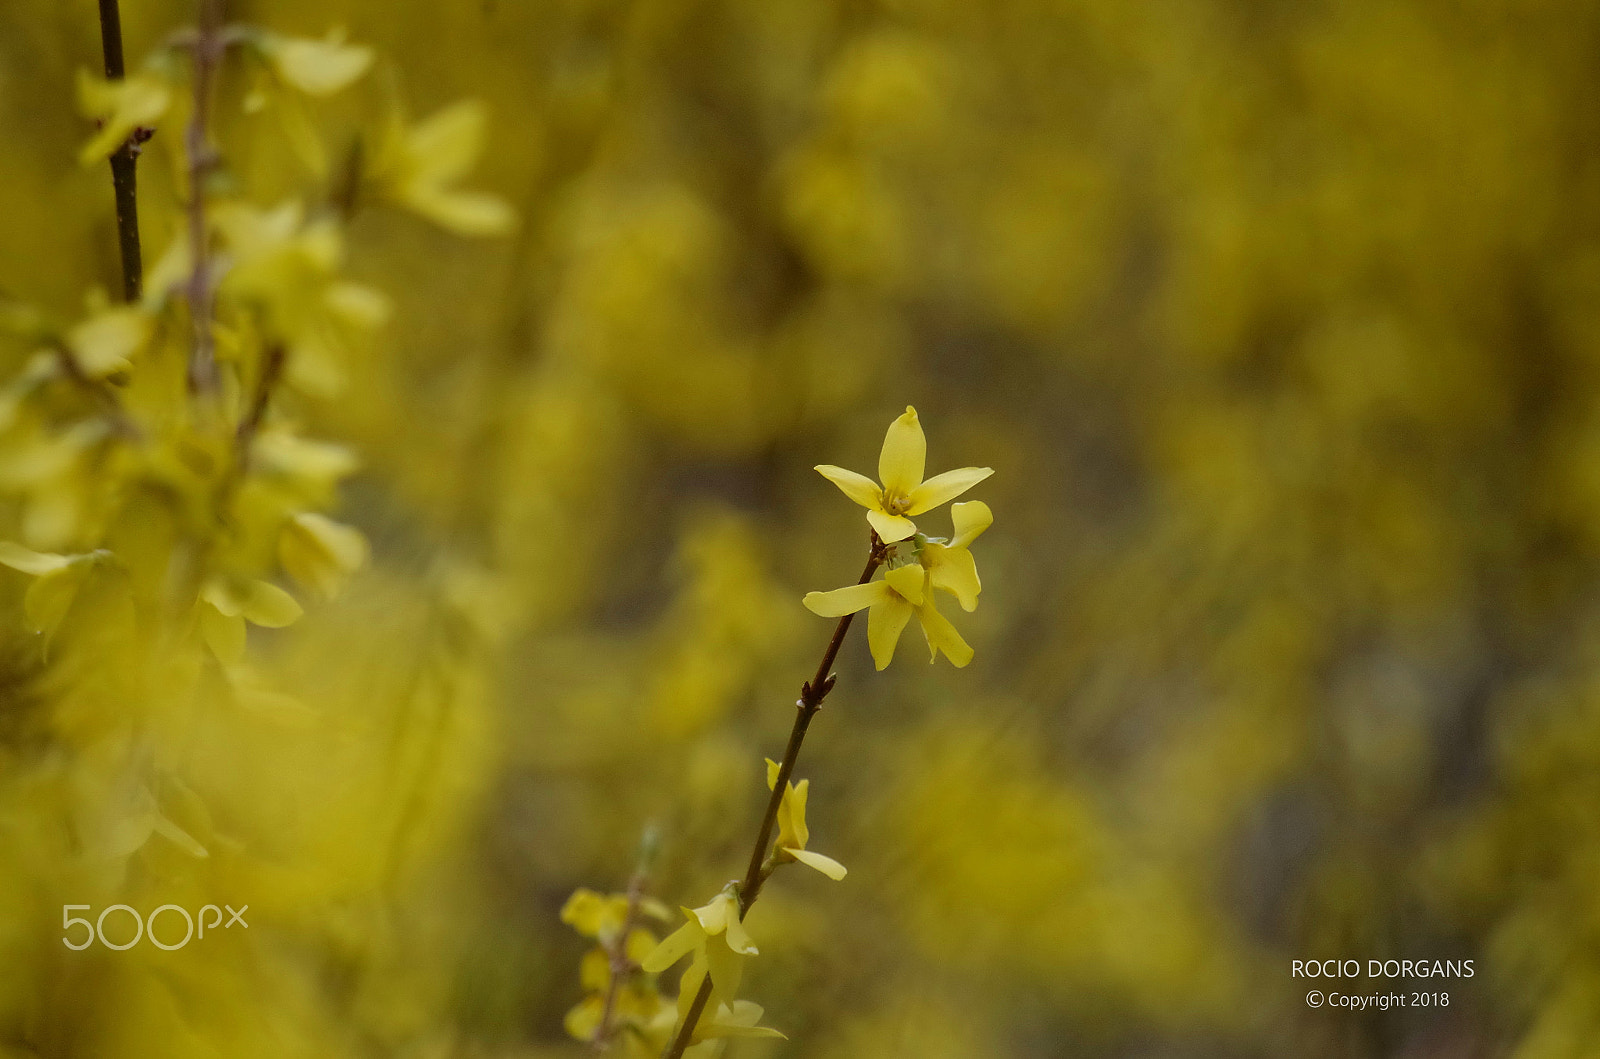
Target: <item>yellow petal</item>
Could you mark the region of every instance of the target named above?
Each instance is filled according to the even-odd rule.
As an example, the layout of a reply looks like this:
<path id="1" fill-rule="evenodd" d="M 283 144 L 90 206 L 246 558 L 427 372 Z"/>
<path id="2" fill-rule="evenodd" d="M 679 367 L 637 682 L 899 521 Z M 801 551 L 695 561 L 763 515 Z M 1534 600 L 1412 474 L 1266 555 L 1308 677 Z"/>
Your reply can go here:
<path id="1" fill-rule="evenodd" d="M 981 585 L 973 557 L 965 547 L 946 547 L 932 543 L 924 547 L 923 561 L 927 566 L 933 588 L 950 592 L 956 595 L 963 609 L 969 613 L 975 609 Z"/>
<path id="2" fill-rule="evenodd" d="M 678 1017 L 680 1021 L 686 1018 L 689 1009 L 707 973 L 707 967 L 703 954 L 697 953 L 696 958 L 691 963 L 679 980 L 679 992 L 677 1000 Z"/>
<path id="3" fill-rule="evenodd" d="M 368 558 L 368 544 L 360 532 L 313 512 L 297 514 L 286 523 L 279 537 L 278 554 L 284 569 L 302 586 L 328 599 L 336 594 L 349 574 L 363 566 Z"/>
<path id="4" fill-rule="evenodd" d="M 248 584 L 246 600 L 242 612 L 243 617 L 254 624 L 270 628 L 284 627 L 296 621 L 303 613 L 301 606 L 292 596 L 281 588 L 266 581 L 257 580 Z"/>
<path id="5" fill-rule="evenodd" d="M 951 547 L 968 548 L 985 531 L 993 524 L 993 515 L 988 505 L 981 501 L 972 501 L 952 505 L 951 511 L 954 535 L 951 541 Z"/>
<path id="6" fill-rule="evenodd" d="M 879 580 L 868 584 L 856 585 L 826 592 L 809 592 L 803 599 L 803 606 L 822 617 L 841 617 L 847 614 L 852 614 L 881 602 L 889 596 L 887 585 Z"/>
<path id="7" fill-rule="evenodd" d="M 833 483 L 852 501 L 869 509 L 882 510 L 882 491 L 878 485 L 869 478 L 856 472 L 832 465 L 818 465 L 814 468 L 823 476 Z"/>
<path id="8" fill-rule="evenodd" d="M 70 609 L 80 587 L 86 578 L 90 568 L 88 563 L 74 562 L 39 576 L 29 588 L 24 597 L 24 613 L 31 628 L 45 636 L 47 640 L 52 636 Z"/>
<path id="9" fill-rule="evenodd" d="M 342 32 L 335 30 L 322 40 L 267 35 L 262 41 L 262 48 L 278 74 L 285 82 L 310 95 L 325 96 L 343 89 L 358 79 L 371 67 L 373 51 L 365 46 L 344 44 Z"/>
<path id="10" fill-rule="evenodd" d="M 92 378 L 99 378 L 128 367 L 130 358 L 146 344 L 153 329 L 154 322 L 150 315 L 138 307 L 122 307 L 101 312 L 67 332 L 66 341 L 84 372 Z"/>
<path id="11" fill-rule="evenodd" d="M 803 780 L 798 784 L 789 784 L 780 805 L 778 820 L 780 828 L 777 844 L 780 848 L 792 846 L 804 848 L 810 836 L 805 818 L 806 804 L 810 780 Z"/>
<path id="12" fill-rule="evenodd" d="M 730 907 L 732 903 L 731 895 L 724 892 L 715 897 L 707 904 L 691 911 L 705 932 L 709 935 L 721 934 L 726 928 L 730 918 L 737 919 L 737 909 Z"/>
<path id="13" fill-rule="evenodd" d="M 869 647 L 877 669 L 881 671 L 890 664 L 899 638 L 914 609 L 905 599 L 891 593 L 884 600 L 869 611 L 868 630 Z"/>
<path id="14" fill-rule="evenodd" d="M 603 1018 L 604 1006 L 603 998 L 592 995 L 568 1011 L 564 1019 L 564 1027 L 568 1034 L 578 1041 L 585 1042 L 591 1041 Z"/>
<path id="15" fill-rule="evenodd" d="M 767 757 L 766 761 L 767 769 L 767 784 L 770 790 L 774 789 L 781 767 L 779 763 Z"/>
<path id="16" fill-rule="evenodd" d="M 921 483 L 925 466 L 926 440 L 914 408 L 908 405 L 906 411 L 889 426 L 881 452 L 879 464 L 880 479 L 885 494 L 907 496 Z"/>
<path id="17" fill-rule="evenodd" d="M 819 853 L 801 848 L 792 848 L 785 850 L 798 861 L 807 865 L 836 881 L 841 880 L 847 875 L 847 869 L 837 861 Z"/>
<path id="18" fill-rule="evenodd" d="M 744 956 L 734 950 L 720 938 L 712 938 L 705 948 L 707 966 L 713 983 L 712 1004 L 732 1002 L 736 997 L 742 979 L 744 964 Z"/>
<path id="19" fill-rule="evenodd" d="M 913 563 L 889 570 L 884 574 L 884 579 L 895 592 L 913 605 L 919 605 L 923 602 L 926 572 L 920 564 Z"/>
<path id="20" fill-rule="evenodd" d="M 517 215 L 504 200 L 488 193 L 440 189 L 430 185 L 418 185 L 404 195 L 403 202 L 415 212 L 451 232 L 465 237 L 503 235 L 514 227 Z"/>
<path id="21" fill-rule="evenodd" d="M 33 576 L 41 576 L 66 567 L 73 562 L 73 557 L 50 553 L 38 553 L 11 542 L 0 542 L 0 564 Z"/>
<path id="22" fill-rule="evenodd" d="M 645 928 L 636 928 L 630 931 L 625 944 L 625 954 L 629 960 L 637 964 L 642 963 L 644 959 L 654 951 L 658 944 L 655 935 Z"/>
<path id="23" fill-rule="evenodd" d="M 731 903 L 725 934 L 727 946 L 734 952 L 744 955 L 757 955 L 758 950 L 749 934 L 744 927 L 738 913 L 737 901 L 729 894 L 727 899 Z"/>
<path id="24" fill-rule="evenodd" d="M 580 962 L 579 974 L 580 984 L 584 989 L 598 992 L 607 989 L 611 979 L 610 960 L 608 953 L 602 948 L 597 947 L 588 951 Z"/>
<path id="25" fill-rule="evenodd" d="M 477 100 L 463 100 L 440 110 L 411 127 L 406 133 L 404 150 L 415 180 L 427 183 L 440 184 L 454 181 L 465 175 L 477 161 L 482 149 L 488 114 Z"/>
<path id="26" fill-rule="evenodd" d="M 873 509 L 866 512 L 869 523 L 884 543 L 892 543 L 909 538 L 916 532 L 916 525 L 911 519 L 901 516 L 890 515 L 880 510 Z"/>
<path id="27" fill-rule="evenodd" d="M 687 922 L 677 930 L 670 934 L 649 954 L 640 963 L 642 969 L 649 973 L 660 973 L 706 941 L 706 933 L 696 917 L 691 913 Z"/>
<path id="28" fill-rule="evenodd" d="M 967 467 L 942 473 L 922 483 L 911 490 L 908 496 L 910 503 L 906 513 L 914 516 L 935 508 L 953 499 L 993 474 L 990 468 Z"/>
<path id="29" fill-rule="evenodd" d="M 930 649 L 930 661 L 934 661 L 941 650 L 956 668 L 965 667 L 973 658 L 973 650 L 963 639 L 951 623 L 939 613 L 930 597 L 918 611 L 919 619 Z"/>

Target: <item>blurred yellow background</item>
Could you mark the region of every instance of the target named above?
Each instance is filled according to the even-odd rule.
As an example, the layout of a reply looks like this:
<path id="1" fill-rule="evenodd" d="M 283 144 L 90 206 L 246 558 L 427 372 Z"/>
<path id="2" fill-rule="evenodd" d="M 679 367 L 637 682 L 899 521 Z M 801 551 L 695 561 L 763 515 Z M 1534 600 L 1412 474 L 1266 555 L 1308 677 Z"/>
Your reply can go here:
<path id="1" fill-rule="evenodd" d="M 380 56 L 364 90 L 310 112 L 331 157 L 320 173 L 226 75 L 217 141 L 246 198 L 269 207 L 303 186 L 330 200 L 360 130 L 395 92 L 415 118 L 467 97 L 486 104 L 489 141 L 473 181 L 516 207 L 511 235 L 470 241 L 390 210 L 359 210 L 348 228 L 348 272 L 391 298 L 394 318 L 346 365 L 342 394 L 294 406 L 313 432 L 361 458 L 332 512 L 370 537 L 374 559 L 341 597 L 251 646 L 260 687 L 172 704 L 153 680 L 67 693 L 22 632 L 19 574 L 0 593 L 0 1054 L 8 1056 L 580 1056 L 562 1030 L 585 943 L 556 919 L 573 888 L 624 889 L 647 824 L 664 836 L 651 890 L 670 905 L 698 904 L 741 870 L 798 689 L 830 632 L 799 600 L 854 577 L 866 549 L 860 515 L 811 465 L 871 466 L 886 423 L 912 402 L 929 430 L 931 467 L 990 465 L 983 609 L 957 618 L 978 656 L 967 670 L 922 666 L 914 632 L 894 668 L 875 674 L 858 627 L 802 759 L 819 846 L 852 868 L 845 883 L 785 872 L 750 917 L 763 948 L 744 989 L 791 1040 L 734 1042 L 732 1057 L 1581 1056 L 1600 1054 L 1600 677 L 1593 582 L 1600 550 L 1600 171 L 1595 137 L 1600 9 L 1579 3 L 1022 0 L 476 0 L 437 4 L 230 2 L 229 17 L 311 37 L 339 24 Z M 6 0 L 0 27 L 0 292 L 75 315 L 89 286 L 119 284 L 108 174 L 78 165 L 77 68 L 100 69 L 99 29 L 89 0 Z M 154 839 L 114 873 L 73 847 L 74 812 L 129 796 L 84 733 L 123 726 L 175 783 L 156 796 L 213 850 L 202 863 Z M 62 948 L 58 905 L 249 903 L 250 930 L 176 952 Z M 1406 985 L 1451 993 L 1443 1011 L 1309 1011 L 1291 959 L 1474 958 L 1474 978 Z M 169 127 L 158 132 L 139 170 L 147 263 L 181 231 Z M 129 66 L 194 16 L 190 4 L 123 0 Z M 31 350 L 0 348 L 7 379 Z"/>

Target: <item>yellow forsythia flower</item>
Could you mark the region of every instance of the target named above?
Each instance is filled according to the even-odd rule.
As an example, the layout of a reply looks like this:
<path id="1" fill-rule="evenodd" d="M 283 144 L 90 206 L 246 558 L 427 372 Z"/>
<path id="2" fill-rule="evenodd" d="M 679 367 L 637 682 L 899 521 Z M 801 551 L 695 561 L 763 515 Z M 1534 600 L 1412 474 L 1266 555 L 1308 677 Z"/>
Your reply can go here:
<path id="1" fill-rule="evenodd" d="M 788 782 L 777 815 L 779 830 L 776 847 L 779 859 L 798 861 L 837 881 L 845 877 L 847 869 L 836 860 L 807 849 L 809 830 L 805 818 L 809 780 L 805 778 L 798 783 Z M 769 757 L 766 761 L 768 788 L 774 789 L 781 766 Z"/>
<path id="2" fill-rule="evenodd" d="M 363 76 L 373 63 L 373 51 L 366 46 L 346 44 L 343 28 L 331 29 L 323 40 L 263 34 L 259 41 L 259 47 L 281 80 L 308 95 L 323 96 L 338 92 Z"/>
<path id="3" fill-rule="evenodd" d="M 151 75 L 135 75 L 119 81 L 108 81 L 81 68 L 78 73 L 78 95 L 81 114 L 100 123 L 99 131 L 80 149 L 79 162 L 86 167 L 103 161 L 119 148 L 137 128 L 153 126 L 166 112 L 171 102 L 171 91 L 163 81 Z"/>
<path id="4" fill-rule="evenodd" d="M 913 563 L 889 569 L 880 580 L 826 592 L 810 592 L 803 599 L 804 605 L 814 613 L 826 617 L 839 617 L 868 608 L 868 642 L 877 669 L 882 670 L 890 664 L 901 633 L 913 613 L 917 615 L 930 649 L 932 661 L 942 651 L 957 668 L 966 666 L 973 656 L 973 650 L 936 608 L 928 583 L 927 571 L 920 564 Z"/>
<path id="5" fill-rule="evenodd" d="M 909 516 L 918 515 L 953 499 L 994 473 L 990 468 L 967 467 L 945 472 L 925 481 L 926 439 L 914 408 L 908 405 L 906 411 L 889 426 L 880 454 L 879 469 L 881 485 L 863 475 L 832 465 L 818 465 L 815 469 L 839 487 L 850 499 L 866 508 L 868 521 L 884 543 L 891 543 L 910 538 L 916 531 L 916 526 Z"/>
<path id="6" fill-rule="evenodd" d="M 510 230 L 516 216 L 503 200 L 491 194 L 462 190 L 455 186 L 476 163 L 483 150 L 486 115 L 481 103 L 469 100 L 452 105 L 407 128 L 396 114 L 392 119 L 374 167 L 374 177 L 384 196 L 459 235 L 498 235 Z"/>

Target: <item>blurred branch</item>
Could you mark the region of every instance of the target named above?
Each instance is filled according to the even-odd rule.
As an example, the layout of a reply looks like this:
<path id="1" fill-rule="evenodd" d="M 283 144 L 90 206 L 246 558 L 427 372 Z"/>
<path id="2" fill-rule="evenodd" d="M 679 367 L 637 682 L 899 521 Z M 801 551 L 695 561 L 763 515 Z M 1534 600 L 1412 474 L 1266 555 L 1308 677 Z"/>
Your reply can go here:
<path id="1" fill-rule="evenodd" d="M 854 617 L 854 613 L 841 616 L 813 677 L 803 684 L 797 705 L 797 715 L 770 795 L 745 876 L 739 885 L 740 919 L 744 918 L 756 900 L 771 869 L 767 862 L 767 853 L 778 813 L 810 723 L 835 683 L 832 666 Z M 694 1031 L 712 994 L 713 982 L 709 975 L 704 979 L 678 1032 L 662 1059 L 680 1059 L 692 1040 Z M 874 531 L 869 557 L 858 584 L 867 584 L 885 557 L 885 547 Z"/>
<path id="2" fill-rule="evenodd" d="M 213 394 L 218 385 L 212 330 L 214 294 L 206 216 L 204 186 L 219 157 L 209 138 L 209 124 L 217 71 L 227 43 L 222 30 L 224 0 L 199 0 L 199 22 L 192 46 L 194 62 L 194 108 L 185 138 L 188 167 L 188 230 L 192 269 L 187 288 L 194 338 L 188 370 L 188 386 L 192 393 Z"/>
<path id="3" fill-rule="evenodd" d="M 136 130 L 110 157 L 122 271 L 124 300 L 131 303 L 140 299 L 142 292 L 142 261 L 137 210 L 137 180 L 136 163 L 140 142 L 148 136 L 148 130 Z M 120 81 L 126 76 L 118 0 L 98 0 L 105 74 L 108 81 Z"/>
<path id="4" fill-rule="evenodd" d="M 612 1024 L 617 997 L 625 980 L 637 972 L 638 966 L 628 955 L 628 939 L 638 919 L 655 855 L 659 845 L 659 831 L 652 825 L 646 829 L 641 841 L 637 867 L 629 883 L 627 894 L 627 908 L 620 931 L 607 948 L 610 970 L 610 975 L 603 1002 L 602 1015 L 591 1042 L 594 1051 L 603 1052 L 607 1050 L 614 1028 Z"/>

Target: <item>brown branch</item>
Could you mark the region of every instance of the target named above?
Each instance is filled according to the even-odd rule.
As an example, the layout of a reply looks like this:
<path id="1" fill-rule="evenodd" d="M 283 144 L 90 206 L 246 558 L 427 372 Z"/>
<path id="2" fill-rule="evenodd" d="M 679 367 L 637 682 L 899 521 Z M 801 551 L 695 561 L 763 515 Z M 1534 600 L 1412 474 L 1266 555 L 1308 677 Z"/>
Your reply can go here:
<path id="1" fill-rule="evenodd" d="M 129 303 L 138 301 L 142 293 L 142 260 L 137 211 L 137 176 L 136 165 L 141 137 L 148 138 L 148 130 L 139 129 L 108 158 L 111 170 L 122 272 L 124 300 Z M 117 0 L 98 0 L 105 74 L 108 81 L 123 81 L 125 72 L 119 4 Z"/>
<path id="2" fill-rule="evenodd" d="M 217 391 L 218 381 L 212 330 L 214 310 L 214 289 L 205 206 L 205 185 L 219 158 L 209 138 L 209 125 L 217 71 L 228 41 L 222 32 L 223 0 L 199 0 L 199 22 L 192 46 L 194 63 L 194 108 L 185 136 L 188 184 L 188 234 L 192 270 L 186 287 L 194 336 L 187 378 L 191 393 L 210 395 Z"/>
<path id="3" fill-rule="evenodd" d="M 767 875 L 765 864 L 772 833 L 787 785 L 795 767 L 809 724 L 836 683 L 831 669 L 855 614 L 847 614 L 840 618 L 813 677 L 802 685 L 800 698 L 796 702 L 797 714 L 762 821 L 745 876 L 739 885 L 740 919 L 744 918 L 758 897 Z M 711 996 L 713 984 L 708 975 L 703 981 L 676 1035 L 662 1059 L 679 1059 L 692 1041 L 694 1032 Z M 886 548 L 874 532 L 871 539 L 871 552 L 858 584 L 867 584 L 884 560 Z"/>

